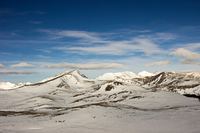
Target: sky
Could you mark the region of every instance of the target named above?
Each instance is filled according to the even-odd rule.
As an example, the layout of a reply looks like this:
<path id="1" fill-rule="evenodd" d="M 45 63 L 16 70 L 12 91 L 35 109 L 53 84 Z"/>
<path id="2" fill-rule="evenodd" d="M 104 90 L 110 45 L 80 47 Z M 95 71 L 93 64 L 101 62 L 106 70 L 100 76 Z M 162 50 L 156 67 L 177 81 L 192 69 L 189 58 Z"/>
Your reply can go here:
<path id="1" fill-rule="evenodd" d="M 109 72 L 131 71 L 137 73 L 144 70 L 149 72 L 172 71 L 199 71 L 200 61 L 200 1 L 196 0 L 116 0 L 47 0 L 0 0 L 0 81 L 19 82 L 35 82 L 47 77 L 66 71 L 77 69 L 89 77 L 93 78 L 104 73 Z"/>

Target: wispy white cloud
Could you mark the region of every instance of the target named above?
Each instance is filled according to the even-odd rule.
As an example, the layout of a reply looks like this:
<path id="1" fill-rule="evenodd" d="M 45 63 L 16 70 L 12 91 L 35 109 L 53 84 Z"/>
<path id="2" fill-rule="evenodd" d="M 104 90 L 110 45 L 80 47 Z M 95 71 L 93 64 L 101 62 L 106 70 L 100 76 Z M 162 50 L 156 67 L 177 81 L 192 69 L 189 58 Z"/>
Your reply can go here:
<path id="1" fill-rule="evenodd" d="M 1 75 L 28 75 L 36 73 L 35 72 L 29 71 L 16 71 L 6 70 L 2 71 L 1 69 L 0 74 Z"/>
<path id="2" fill-rule="evenodd" d="M 7 39 L 8 38 L 17 37 L 21 36 L 18 34 L 18 31 L 12 31 L 10 32 L 6 31 L 4 32 L 0 32 L 0 38 Z M 5 41 L 4 39 L 3 41 Z"/>
<path id="3" fill-rule="evenodd" d="M 196 52 L 194 52 L 200 48 L 199 43 L 195 43 L 194 45 L 191 44 L 185 45 L 185 47 L 178 48 L 174 50 L 171 54 L 177 57 L 181 58 L 181 64 L 185 64 L 196 65 L 200 65 L 200 54 Z"/>
<path id="4" fill-rule="evenodd" d="M 147 55 L 155 54 L 164 53 L 164 52 L 156 43 L 149 39 L 143 38 L 135 38 L 135 39 L 127 41 L 112 41 L 109 43 L 104 44 L 96 46 L 84 47 L 61 47 L 60 50 L 64 50 L 73 52 L 78 53 L 85 53 L 100 54 L 117 55 L 121 55 L 126 54 L 132 52 L 142 52 Z"/>
<path id="5" fill-rule="evenodd" d="M 20 68 L 29 67 L 33 67 L 34 65 L 27 62 L 19 62 L 19 63 L 11 65 L 12 68 Z"/>
<path id="6" fill-rule="evenodd" d="M 178 35 L 172 33 L 166 32 L 159 32 L 153 33 L 153 32 L 149 34 L 142 34 L 137 37 L 147 38 L 157 42 L 161 42 L 159 43 L 164 42 L 174 40 L 178 38 Z"/>
<path id="7" fill-rule="evenodd" d="M 169 33 L 162 32 L 160 33 L 152 33 L 148 30 L 142 30 L 141 33 L 147 33 L 144 35 L 135 35 L 133 36 L 129 35 L 124 38 L 124 37 L 120 38 L 121 36 L 120 34 L 110 33 L 106 33 L 90 32 L 86 31 L 66 30 L 56 30 L 40 29 L 39 32 L 44 32 L 51 36 L 51 38 L 55 39 L 59 39 L 68 37 L 72 38 L 81 39 L 81 41 L 74 42 L 78 45 L 74 46 L 73 45 L 63 46 L 57 46 L 52 49 L 54 49 L 63 51 L 76 53 L 81 54 L 97 54 L 104 55 L 102 54 L 113 55 L 124 55 L 122 54 L 141 52 L 145 54 L 145 55 L 160 54 L 165 54 L 166 52 L 160 46 L 159 40 L 171 40 L 176 38 L 176 35 Z M 86 45 L 82 45 L 83 42 L 87 42 L 87 48 Z"/>
<path id="8" fill-rule="evenodd" d="M 193 51 L 200 50 L 200 43 L 187 43 L 189 44 L 185 44 L 185 48 Z"/>
<path id="9" fill-rule="evenodd" d="M 184 60 L 180 62 L 183 64 L 196 65 L 200 65 L 200 62 L 192 60 Z"/>
<path id="10" fill-rule="evenodd" d="M 0 64 L 0 68 L 4 68 L 5 66 L 2 64 Z"/>
<path id="11" fill-rule="evenodd" d="M 43 67 L 50 68 L 61 68 L 76 69 L 88 70 L 101 69 L 107 69 L 120 68 L 124 66 L 124 64 L 116 63 L 76 63 L 78 64 L 72 63 L 59 63 L 55 64 L 48 64 Z"/>
<path id="12" fill-rule="evenodd" d="M 71 37 L 83 39 L 94 40 L 99 40 L 98 36 L 97 35 L 97 34 L 91 32 L 81 31 L 72 31 L 67 30 L 63 31 L 60 31 L 55 34 L 65 37 Z"/>
<path id="13" fill-rule="evenodd" d="M 189 60 L 200 59 L 200 54 L 189 50 L 184 48 L 179 48 L 175 49 L 172 53 L 172 55 L 174 55 L 178 57 L 182 57 L 181 58 Z"/>
<path id="14" fill-rule="evenodd" d="M 158 40 L 166 40 L 164 41 L 168 40 L 166 41 L 170 40 L 173 40 L 177 38 L 177 35 L 171 33 L 165 32 L 158 32 L 160 33 L 155 33 L 155 34 L 153 38 L 154 38 Z"/>
<path id="15" fill-rule="evenodd" d="M 48 34 L 52 36 L 52 39 L 57 39 L 69 37 L 72 38 L 80 39 L 90 41 L 99 41 L 103 39 L 101 38 L 100 38 L 98 33 L 92 32 L 83 31 L 69 30 L 51 30 L 45 29 L 41 29 L 37 31 L 42 32 L 43 32 Z"/>
<path id="16" fill-rule="evenodd" d="M 162 66 L 171 64 L 171 62 L 167 60 L 163 60 L 165 61 L 159 61 L 148 63 L 144 66 L 148 66 L 146 67 L 150 66 Z"/>

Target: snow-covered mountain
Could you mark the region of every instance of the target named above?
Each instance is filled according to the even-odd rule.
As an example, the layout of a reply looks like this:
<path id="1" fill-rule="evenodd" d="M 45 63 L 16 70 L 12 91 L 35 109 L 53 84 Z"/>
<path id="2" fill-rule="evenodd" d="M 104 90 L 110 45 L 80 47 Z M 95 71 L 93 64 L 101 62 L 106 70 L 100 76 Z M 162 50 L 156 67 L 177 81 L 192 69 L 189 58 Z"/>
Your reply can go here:
<path id="1" fill-rule="evenodd" d="M 66 87 L 77 89 L 84 89 L 90 86 L 97 86 L 101 87 L 102 83 L 104 87 L 107 84 L 114 86 L 117 84 L 124 85 L 122 86 L 131 85 L 138 85 L 147 89 L 158 90 L 162 90 L 174 92 L 185 95 L 194 95 L 199 96 L 200 94 L 200 73 L 198 72 L 183 72 L 179 73 L 171 72 L 163 72 L 155 74 L 147 72 L 148 71 L 143 71 L 136 74 L 135 73 L 126 71 L 127 72 L 110 73 L 106 73 L 101 76 L 100 76 L 95 79 L 88 79 L 85 75 L 81 74 L 78 70 L 74 70 L 76 71 L 65 72 L 49 78 L 43 80 L 36 83 L 24 83 L 16 84 L 18 85 L 8 82 L 1 82 L 0 84 L 0 88 L 3 89 L 13 89 L 27 87 L 47 86 L 54 87 L 63 87 L 68 88 Z"/>
<path id="2" fill-rule="evenodd" d="M 8 82 L 0 82 L 0 89 L 13 89 L 17 87 L 15 84 Z"/>
<path id="3" fill-rule="evenodd" d="M 85 87 L 91 83 L 94 82 L 92 79 L 88 79 L 85 75 L 82 74 L 77 70 L 74 71 L 66 72 L 56 75 L 56 76 L 45 79 L 39 82 L 27 85 L 24 86 L 35 86 L 48 85 L 48 84 L 55 87 L 65 87 L 78 88 L 80 89 Z"/>
<path id="4" fill-rule="evenodd" d="M 14 89 L 26 87 L 35 87 L 43 85 L 48 85 L 56 87 L 59 86 L 68 86 L 78 88 L 78 87 L 81 88 L 85 86 L 90 82 L 93 82 L 93 80 L 87 79 L 87 77 L 79 72 L 77 69 L 76 71 L 64 72 L 55 76 L 47 78 L 35 83 L 30 83 L 30 82 L 15 84 L 8 82 L 0 82 L 0 89 Z"/>
<path id="5" fill-rule="evenodd" d="M 138 73 L 138 76 L 143 77 L 147 77 L 155 75 L 154 74 L 146 71 L 142 71 Z"/>
<path id="6" fill-rule="evenodd" d="M 162 72 L 153 76 L 149 76 L 138 80 L 141 80 L 144 87 L 151 88 L 155 90 L 163 90 L 180 93 L 181 94 L 190 96 L 188 95 L 191 95 L 200 96 L 200 76 L 198 76 L 200 73 L 196 72 L 197 73 L 184 73 L 166 72 Z"/>
<path id="7" fill-rule="evenodd" d="M 134 131 L 145 133 L 151 133 L 164 131 L 173 133 L 180 132 L 184 133 L 200 131 L 199 124 L 200 103 L 198 99 L 200 92 L 199 94 L 200 79 L 197 73 L 181 73 L 163 72 L 156 74 L 151 74 L 147 72 L 143 72 L 137 75 L 131 72 L 111 73 L 103 75 L 95 79 L 89 79 L 78 71 L 65 72 L 36 83 L 23 84 L 16 89 L 0 91 L 0 123 L 6 123 L 0 128 L 0 132 L 39 132 L 54 132 L 58 133 L 63 132 L 96 132 L 101 133 L 106 132 L 117 133 L 127 131 L 128 133 Z M 198 98 L 188 98 L 192 96 Z"/>
<path id="8" fill-rule="evenodd" d="M 136 74 L 132 72 L 127 71 L 125 72 L 111 73 L 106 73 L 101 76 L 100 76 L 95 79 L 100 80 L 115 80 L 119 79 L 128 80 L 135 78 L 136 78 L 139 76 L 137 75 Z"/>

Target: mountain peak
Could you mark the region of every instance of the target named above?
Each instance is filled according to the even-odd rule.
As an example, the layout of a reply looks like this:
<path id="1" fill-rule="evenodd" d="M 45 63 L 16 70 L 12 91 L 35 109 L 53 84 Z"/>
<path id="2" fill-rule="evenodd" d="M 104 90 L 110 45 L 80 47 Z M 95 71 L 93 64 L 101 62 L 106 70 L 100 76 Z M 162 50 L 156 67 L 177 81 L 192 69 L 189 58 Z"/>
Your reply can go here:
<path id="1" fill-rule="evenodd" d="M 100 80 L 113 80 L 117 78 L 126 79 L 130 79 L 139 77 L 134 73 L 129 71 L 125 71 L 125 72 L 110 73 L 106 73 L 101 76 L 100 76 L 95 79 Z"/>
<path id="2" fill-rule="evenodd" d="M 75 76 L 82 77 L 82 78 L 86 78 L 88 77 L 83 74 L 78 70 L 74 70 L 69 72 L 67 72 Z"/>
<path id="3" fill-rule="evenodd" d="M 153 76 L 154 74 L 146 71 L 142 71 L 138 73 L 138 76 L 142 77 Z"/>

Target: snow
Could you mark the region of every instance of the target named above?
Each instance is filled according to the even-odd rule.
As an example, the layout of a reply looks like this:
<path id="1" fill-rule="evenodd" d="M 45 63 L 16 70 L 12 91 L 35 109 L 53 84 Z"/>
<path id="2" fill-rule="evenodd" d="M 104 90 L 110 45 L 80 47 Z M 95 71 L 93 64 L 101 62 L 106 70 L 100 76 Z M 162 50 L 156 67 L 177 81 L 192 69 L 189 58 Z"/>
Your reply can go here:
<path id="1" fill-rule="evenodd" d="M 156 74 L 154 74 L 146 71 L 142 71 L 137 74 L 133 73 L 134 72 L 124 71 L 126 72 L 111 73 L 106 73 L 101 76 L 100 76 L 95 79 L 100 80 L 114 80 L 118 78 L 119 80 L 119 78 L 122 79 L 129 80 L 135 78 L 143 78 L 148 76 L 152 76 Z"/>
<path id="2" fill-rule="evenodd" d="M 135 74 L 135 73 L 127 71 L 125 72 L 111 73 L 106 73 L 101 76 L 100 76 L 95 79 L 100 80 L 113 80 L 118 78 L 125 79 L 131 79 L 139 77 Z"/>
<path id="3" fill-rule="evenodd" d="M 200 72 L 189 72 L 185 74 L 188 76 L 193 76 L 195 78 L 200 78 Z"/>
<path id="4" fill-rule="evenodd" d="M 146 71 L 142 71 L 138 73 L 138 76 L 142 77 L 153 76 L 154 74 Z"/>
<path id="5" fill-rule="evenodd" d="M 0 82 L 0 89 L 13 89 L 17 87 L 15 84 L 8 82 Z"/>
<path id="6" fill-rule="evenodd" d="M 17 132 L 24 133 L 28 132 L 47 133 L 77 132 L 88 133 L 102 133 L 106 132 L 113 133 L 119 133 L 123 132 L 130 133 L 134 132 L 145 133 L 178 133 L 176 132 L 187 133 L 191 132 L 200 133 L 200 119 L 199 115 L 200 111 L 200 103 L 198 99 L 185 97 L 179 94 L 200 94 L 199 87 L 200 79 L 186 76 L 185 74 L 169 73 L 164 73 L 156 78 L 150 76 L 146 77 L 146 71 L 141 74 L 144 78 L 139 77 L 135 74 L 131 72 L 111 73 L 105 74 L 95 79 L 88 79 L 81 75 L 79 71 L 71 71 L 62 73 L 37 83 L 33 83 L 22 86 L 20 88 L 7 91 L 0 90 L 0 132 L 7 133 L 12 133 Z M 184 86 L 184 89 L 180 89 L 178 93 L 163 91 L 162 87 L 166 87 L 171 82 L 171 86 L 180 87 Z M 152 78 L 149 83 L 145 84 L 142 81 L 149 78 Z M 158 87 L 156 91 L 152 89 L 154 84 Z M 188 88 L 189 85 L 194 87 Z M 172 82 L 174 80 L 179 82 Z"/>
<path id="7" fill-rule="evenodd" d="M 128 84 L 130 85 L 119 85 L 111 91 L 103 91 L 103 86 L 99 92 L 99 90 L 95 91 L 90 88 L 80 91 L 75 90 L 73 92 L 68 89 L 62 88 L 56 88 L 60 90 L 54 94 L 51 92 L 55 92 L 55 88 L 51 88 L 47 85 L 37 86 L 37 88 L 29 86 L 15 90 L 0 93 L 0 111 L 13 111 L 34 110 L 38 112 L 45 112 L 49 115 L 45 116 L 18 115 L 12 115 L 8 117 L 0 116 L 0 132 L 8 133 L 17 132 L 23 133 L 30 132 L 34 132 L 43 133 L 47 132 L 52 133 L 73 132 L 92 133 L 102 133 L 106 132 L 115 133 L 120 133 L 125 131 L 128 133 L 132 133 L 133 131 L 143 133 L 153 133 L 157 132 L 172 133 L 180 132 L 184 133 L 193 132 L 199 132 L 200 130 L 199 126 L 200 122 L 199 113 L 200 105 L 198 100 L 185 97 L 174 93 L 161 91 L 156 92 L 152 92 L 138 86 Z M 107 102 L 101 106 L 102 102 Z M 7 105 L 2 103 L 6 101 Z M 113 101 L 119 101 L 117 102 L 111 102 Z"/>
<path id="8" fill-rule="evenodd" d="M 0 89 L 8 90 L 11 89 L 16 89 L 23 86 L 27 85 L 31 85 L 33 83 L 29 82 L 21 83 L 16 84 L 9 82 L 0 82 Z"/>
<path id="9" fill-rule="evenodd" d="M 46 82 L 54 79 L 66 74 L 70 72 L 67 72 L 69 71 L 65 72 L 58 74 L 58 75 L 46 78 L 38 82 L 41 83 Z"/>

